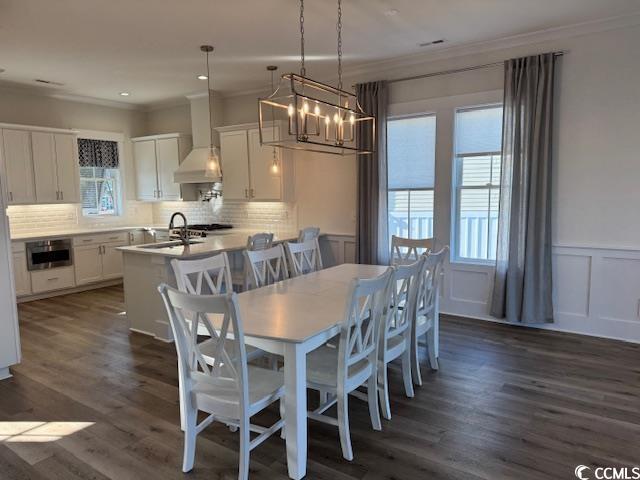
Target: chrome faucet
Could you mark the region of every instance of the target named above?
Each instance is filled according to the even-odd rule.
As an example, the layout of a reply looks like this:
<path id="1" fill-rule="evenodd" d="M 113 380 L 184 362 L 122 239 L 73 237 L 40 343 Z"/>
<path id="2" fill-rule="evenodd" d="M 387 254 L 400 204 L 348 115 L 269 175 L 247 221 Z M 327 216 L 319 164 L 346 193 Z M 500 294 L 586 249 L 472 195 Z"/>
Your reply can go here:
<path id="1" fill-rule="evenodd" d="M 169 226 L 169 231 L 170 235 L 173 235 L 174 225 L 174 220 L 177 215 L 183 219 L 183 225 L 178 231 L 177 236 L 184 246 L 189 246 L 189 239 L 187 231 L 187 220 L 184 214 L 180 212 L 176 212 L 171 215 Z"/>

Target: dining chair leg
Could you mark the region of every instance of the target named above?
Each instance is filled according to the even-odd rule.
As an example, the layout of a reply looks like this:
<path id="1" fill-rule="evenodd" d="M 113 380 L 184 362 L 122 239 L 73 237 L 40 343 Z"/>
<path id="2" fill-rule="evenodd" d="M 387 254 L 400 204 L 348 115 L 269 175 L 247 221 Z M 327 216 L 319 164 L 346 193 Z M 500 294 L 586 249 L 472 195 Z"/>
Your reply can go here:
<path id="1" fill-rule="evenodd" d="M 427 345 L 430 365 L 433 370 L 438 370 L 439 367 L 438 362 L 436 348 L 436 337 L 433 327 L 426 333 L 427 341 Z"/>
<path id="2" fill-rule="evenodd" d="M 368 383 L 367 390 L 369 410 L 373 430 L 379 431 L 382 429 L 379 406 L 377 388 L 377 373 L 374 372 L 369 378 Z M 386 371 L 386 367 L 384 370 Z M 389 415 L 390 417 L 390 410 Z"/>
<path id="3" fill-rule="evenodd" d="M 418 338 L 416 336 L 413 340 L 411 348 L 411 362 L 412 380 L 415 385 L 422 386 L 422 380 L 420 371 L 419 356 L 418 348 L 419 346 Z"/>
<path id="4" fill-rule="evenodd" d="M 182 378 L 181 369 L 182 367 L 180 363 L 178 363 L 178 379 L 179 385 L 178 385 L 180 416 L 181 429 L 183 432 L 186 431 L 186 408 L 185 406 L 190 399 L 186 392 L 186 390 L 180 379 Z"/>
<path id="5" fill-rule="evenodd" d="M 385 419 L 390 420 L 391 416 L 388 388 L 388 378 L 387 365 L 382 362 L 378 367 L 378 378 L 377 385 L 380 404 L 382 411 L 382 415 Z"/>
<path id="6" fill-rule="evenodd" d="M 245 418 L 241 420 L 240 433 L 240 444 L 239 467 L 238 480 L 248 480 L 249 472 L 250 450 L 250 435 L 249 418 L 245 416 Z"/>
<path id="7" fill-rule="evenodd" d="M 414 398 L 414 391 L 412 377 L 411 354 L 411 350 L 408 346 L 405 351 L 402 355 L 402 373 L 406 396 L 410 398 Z"/>
<path id="8" fill-rule="evenodd" d="M 337 405 L 338 421 L 338 425 L 341 445 L 343 456 L 346 460 L 353 461 L 353 454 L 350 436 L 348 405 L 348 394 L 344 393 L 338 396 Z M 375 386 L 374 391 L 375 393 Z"/>
<path id="9" fill-rule="evenodd" d="M 197 434 L 196 430 L 197 418 L 197 410 L 193 408 L 190 404 L 185 404 L 185 422 L 184 441 L 183 472 L 186 473 L 192 470 L 194 464 L 195 456 L 196 438 Z"/>
<path id="10" fill-rule="evenodd" d="M 280 433 L 281 439 L 285 439 L 286 435 L 285 433 L 286 429 L 285 410 L 285 402 L 284 397 L 281 397 L 279 401 L 279 407 L 280 415 L 281 419 L 285 420 L 285 422 L 282 427 Z"/>

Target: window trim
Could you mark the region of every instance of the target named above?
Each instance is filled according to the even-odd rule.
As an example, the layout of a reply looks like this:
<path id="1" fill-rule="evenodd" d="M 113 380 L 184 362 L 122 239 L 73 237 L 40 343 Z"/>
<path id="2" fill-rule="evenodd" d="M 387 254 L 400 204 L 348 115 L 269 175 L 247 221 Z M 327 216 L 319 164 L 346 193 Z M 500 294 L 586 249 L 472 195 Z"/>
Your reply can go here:
<path id="1" fill-rule="evenodd" d="M 502 102 L 491 102 L 484 104 L 480 104 L 469 106 L 455 107 L 453 112 L 452 147 L 453 151 L 452 158 L 452 184 L 451 189 L 452 193 L 451 218 L 451 246 L 450 253 L 452 262 L 471 265 L 491 266 L 495 266 L 497 260 L 465 257 L 459 256 L 459 210 L 461 202 L 461 194 L 462 188 L 461 184 L 462 176 L 462 158 L 489 156 L 501 156 L 502 151 L 492 152 L 481 152 L 465 154 L 461 154 L 457 152 L 457 117 L 458 113 L 485 109 L 504 106 Z M 489 190 L 489 203 L 491 199 L 490 194 L 492 188 L 500 189 L 500 184 L 496 185 L 490 182 L 485 185 L 468 186 L 463 189 L 485 189 Z M 490 180 L 493 176 L 493 162 L 491 162 L 491 169 Z M 490 211 L 490 203 L 488 207 Z M 500 208 L 498 205 L 498 212 Z"/>
<path id="2" fill-rule="evenodd" d="M 126 162 L 124 146 L 125 135 L 123 133 L 93 130 L 75 129 L 76 137 L 75 147 L 76 149 L 76 166 L 79 178 L 79 170 L 80 168 L 77 147 L 77 140 L 82 139 L 112 141 L 117 143 L 119 161 L 118 172 L 118 184 L 116 188 L 116 204 L 117 206 L 116 213 L 112 214 L 97 215 L 85 214 L 82 207 L 81 198 L 80 199 L 80 216 L 85 219 L 101 219 L 105 221 L 112 219 L 116 220 L 125 216 L 126 190 L 126 179 L 124 174 Z M 81 180 L 79 180 L 78 187 L 79 195 L 81 195 Z"/>

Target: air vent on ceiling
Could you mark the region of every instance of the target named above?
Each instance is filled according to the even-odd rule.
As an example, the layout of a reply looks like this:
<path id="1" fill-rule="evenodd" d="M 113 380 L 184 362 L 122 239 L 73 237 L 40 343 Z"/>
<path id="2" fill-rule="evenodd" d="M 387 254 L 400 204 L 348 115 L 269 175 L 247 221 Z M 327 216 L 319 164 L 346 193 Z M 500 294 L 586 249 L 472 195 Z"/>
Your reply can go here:
<path id="1" fill-rule="evenodd" d="M 0 73 L 6 72 L 5 71 L 5 69 L 1 68 L 0 69 Z"/>
<path id="2" fill-rule="evenodd" d="M 436 40 L 427 42 L 419 43 L 418 46 L 421 47 L 425 47 L 433 45 L 441 44 L 445 42 L 445 40 L 443 39 L 440 39 Z"/>
<path id="3" fill-rule="evenodd" d="M 65 84 L 58 82 L 41 79 L 35 79 L 35 83 L 36 82 L 49 85 L 58 86 L 62 86 Z"/>

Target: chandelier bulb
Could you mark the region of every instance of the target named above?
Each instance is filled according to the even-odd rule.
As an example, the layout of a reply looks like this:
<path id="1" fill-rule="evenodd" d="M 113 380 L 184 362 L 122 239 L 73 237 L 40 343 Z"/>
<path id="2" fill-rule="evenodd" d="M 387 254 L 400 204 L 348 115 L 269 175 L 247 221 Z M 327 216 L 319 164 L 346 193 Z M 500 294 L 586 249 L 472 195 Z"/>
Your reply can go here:
<path id="1" fill-rule="evenodd" d="M 352 126 L 353 125 L 355 124 L 355 115 L 352 113 L 350 116 L 349 120 Z"/>
<path id="2" fill-rule="evenodd" d="M 320 109 L 320 107 L 317 101 L 314 108 L 314 114 L 317 116 L 319 116 L 321 112 Z"/>
<path id="3" fill-rule="evenodd" d="M 294 111 L 294 106 L 291 104 L 289 104 L 287 109 L 288 113 L 288 116 L 291 117 L 293 116 L 295 109 Z"/>
<path id="4" fill-rule="evenodd" d="M 306 100 L 303 104 L 303 109 L 302 107 L 303 113 L 307 114 L 309 111 L 309 105 L 307 101 Z"/>

